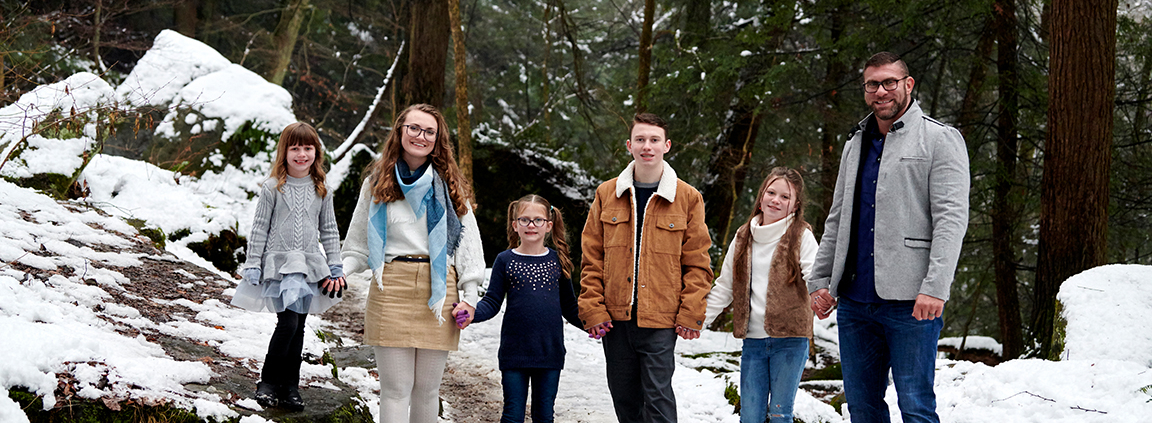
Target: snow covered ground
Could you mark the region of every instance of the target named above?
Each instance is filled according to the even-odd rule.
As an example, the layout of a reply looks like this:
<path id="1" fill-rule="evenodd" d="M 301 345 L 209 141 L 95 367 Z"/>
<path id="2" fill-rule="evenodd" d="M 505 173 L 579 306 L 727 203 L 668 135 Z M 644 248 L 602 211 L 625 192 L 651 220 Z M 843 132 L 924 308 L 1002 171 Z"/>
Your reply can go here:
<path id="1" fill-rule="evenodd" d="M 257 369 L 274 325 L 273 315 L 245 312 L 216 299 L 203 299 L 195 293 L 196 286 L 233 286 L 238 282 L 189 250 L 186 246 L 226 227 L 248 233 L 256 200 L 247 198 L 268 168 L 267 163 L 249 162 L 240 169 L 229 167 L 194 178 L 124 158 L 97 154 L 79 178 L 92 188 L 88 198 L 63 203 L 0 179 L 0 341 L 0 422 L 25 422 L 28 417 L 7 395 L 10 388 L 21 387 L 44 397 L 44 403 L 53 406 L 59 377 L 70 374 L 81 397 L 174 404 L 210 420 L 239 417 L 235 407 L 258 408 L 253 402 L 186 388 L 185 384 L 206 382 L 214 373 L 204 362 L 175 359 L 144 335 L 131 336 L 126 333 L 165 333 L 210 346 Z M 1065 281 L 1060 294 L 1068 324 L 1063 361 L 1013 360 L 994 366 L 938 359 L 936 385 L 938 408 L 943 422 L 1147 422 L 1152 414 L 1152 319 L 1152 267 L 1115 264 L 1091 270 Z M 165 44 L 184 52 L 169 59 L 207 65 L 189 74 L 151 72 L 151 79 L 129 79 L 134 86 L 116 91 L 89 73 L 70 78 L 71 89 L 47 87 L 17 107 L 0 108 L 0 144 L 23 137 L 34 125 L 29 118 L 40 104 L 67 111 L 70 103 L 82 112 L 111 98 L 139 95 L 211 102 L 233 91 L 228 84 L 245 78 L 202 78 L 215 72 L 244 72 L 170 34 Z M 739 351 L 741 344 L 726 333 L 705 332 L 700 340 L 678 342 L 678 366 L 673 381 L 682 422 L 737 422 L 723 394 L 726 383 L 738 381 L 738 369 L 715 352 Z M 567 366 L 562 374 L 556 413 L 559 422 L 614 422 L 605 380 L 601 345 L 574 328 L 566 328 Z M 112 269 L 136 266 L 144 260 L 184 260 L 211 270 L 213 277 L 179 274 L 190 297 L 173 301 L 150 298 L 139 299 L 185 307 L 190 315 L 159 324 L 144 318 L 136 307 L 111 301 L 124 295 L 127 285 L 147 283 Z M 11 178 L 49 170 L 60 174 L 79 165 L 73 158 L 91 146 L 94 126 L 75 140 L 30 139 L 38 152 L 26 163 L 9 163 L 1 171 Z M 500 318 L 473 326 L 463 333 L 461 351 L 450 356 L 452 365 L 476 366 L 498 379 L 496 356 Z M 167 255 L 136 251 L 118 234 L 136 235 L 126 218 L 140 218 L 168 233 L 187 228 L 192 235 L 166 245 Z M 846 422 L 848 416 L 802 392 L 796 401 L 796 416 L 807 422 Z M 379 385 L 367 368 L 342 368 L 339 379 L 359 389 L 367 407 L 375 414 L 378 402 L 372 390 Z M 286 121 L 283 102 L 269 102 L 266 109 L 248 107 L 245 112 L 275 127 Z M 834 318 L 816 323 L 817 345 L 836 353 Z M 332 386 L 330 368 L 306 364 L 301 373 L 316 386 Z M 317 355 L 328 347 L 310 331 L 304 350 Z M 886 393 L 895 422 L 900 420 L 893 386 Z M 205 91 L 216 95 L 202 96 L 183 89 L 200 79 Z M 322 316 L 308 319 L 310 329 L 330 328 Z M 737 370 L 722 375 L 696 368 Z M 999 347 L 979 337 L 968 343 Z M 168 69 L 157 54 L 157 69 Z M 0 147 L 6 156 L 13 145 Z M 245 422 L 263 421 L 251 415 Z"/>

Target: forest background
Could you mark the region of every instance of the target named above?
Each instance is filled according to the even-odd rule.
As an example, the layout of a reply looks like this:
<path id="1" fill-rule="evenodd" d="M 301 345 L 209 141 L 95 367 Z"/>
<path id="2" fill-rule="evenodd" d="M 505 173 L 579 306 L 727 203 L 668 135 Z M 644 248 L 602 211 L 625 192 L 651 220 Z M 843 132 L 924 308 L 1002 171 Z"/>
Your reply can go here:
<path id="1" fill-rule="evenodd" d="M 9 104 L 38 85 L 59 81 L 78 71 L 93 71 L 114 84 L 121 82 L 161 30 L 172 29 L 208 44 L 226 57 L 290 91 L 296 117 L 317 127 L 336 159 L 354 149 L 336 148 L 349 141 L 377 149 L 398 112 L 413 102 L 431 103 L 445 112 L 462 168 L 473 179 L 488 260 L 504 248 L 504 205 L 525 193 L 538 193 L 564 206 L 575 247 L 594 183 L 614 177 L 631 159 L 624 147 L 632 114 L 645 109 L 667 118 L 673 150 L 665 159 L 705 196 L 716 267 L 736 228 L 747 218 L 756 188 L 769 169 L 785 165 L 803 170 L 809 192 L 806 218 L 821 235 L 842 148 L 850 129 L 867 114 L 860 85 L 861 64 L 874 52 L 885 50 L 901 54 L 917 81 L 914 97 L 928 115 L 961 129 L 968 146 L 972 177 L 970 221 L 943 336 L 986 335 L 1001 341 L 1004 360 L 1024 356 L 1052 358 L 1062 340 L 1054 322 L 1058 283 L 1083 270 L 1106 263 L 1152 264 L 1152 25 L 1150 0 L 793 0 L 789 1 L 605 0 L 378 0 L 358 1 L 298 0 L 58 0 L 25 2 L 3 1 L 0 35 L 0 106 Z M 345 223 L 354 201 L 365 154 L 337 192 Z M 194 174 L 193 149 L 180 161 L 156 160 L 157 165 Z M 136 119 L 129 126 L 155 123 Z"/>

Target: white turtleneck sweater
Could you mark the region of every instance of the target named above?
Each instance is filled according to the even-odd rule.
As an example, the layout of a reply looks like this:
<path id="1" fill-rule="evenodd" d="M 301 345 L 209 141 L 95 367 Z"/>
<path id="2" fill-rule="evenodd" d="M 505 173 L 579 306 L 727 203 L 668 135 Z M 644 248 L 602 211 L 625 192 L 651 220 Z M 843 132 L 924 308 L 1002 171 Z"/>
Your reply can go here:
<path id="1" fill-rule="evenodd" d="M 760 216 L 753 217 L 750 227 L 752 242 L 751 253 L 750 302 L 748 329 L 746 338 L 760 339 L 769 337 L 764 328 L 765 310 L 768 289 L 770 264 L 777 245 L 794 218 L 790 215 L 776 222 L 765 225 L 759 224 Z M 705 326 L 710 325 L 733 300 L 732 283 L 732 276 L 734 256 L 740 252 L 731 251 L 735 238 L 729 245 L 720 274 L 707 297 L 707 304 Z M 800 262 L 802 276 L 806 282 L 811 274 L 818 246 L 817 241 L 810 230 L 805 230 L 801 237 Z"/>

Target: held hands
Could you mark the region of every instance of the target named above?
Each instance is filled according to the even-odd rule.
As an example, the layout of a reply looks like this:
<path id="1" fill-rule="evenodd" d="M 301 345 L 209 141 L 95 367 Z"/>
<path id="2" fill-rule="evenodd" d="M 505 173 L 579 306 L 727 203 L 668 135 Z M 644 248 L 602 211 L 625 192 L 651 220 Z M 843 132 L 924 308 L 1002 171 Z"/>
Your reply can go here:
<path id="1" fill-rule="evenodd" d="M 612 328 L 612 322 L 604 322 L 590 328 L 586 331 L 589 333 L 589 337 L 598 340 L 604 337 Z"/>
<path id="2" fill-rule="evenodd" d="M 342 297 L 342 292 L 347 286 L 345 278 L 341 276 L 339 277 L 331 277 L 322 282 L 320 291 L 322 295 L 327 295 L 331 298 Z"/>
<path id="3" fill-rule="evenodd" d="M 829 290 L 825 288 L 826 289 L 820 289 L 810 294 L 812 300 L 811 307 L 816 316 L 821 320 L 828 318 L 835 307 L 837 302 L 834 297 L 831 296 Z"/>
<path id="4" fill-rule="evenodd" d="M 936 318 L 942 318 L 945 301 L 925 294 L 919 294 L 915 302 L 912 315 L 917 320 L 933 320 Z"/>
<path id="5" fill-rule="evenodd" d="M 699 338 L 701 335 L 700 331 L 678 325 L 675 328 L 677 335 L 686 340 L 693 340 Z"/>
<path id="6" fill-rule="evenodd" d="M 456 322 L 457 327 L 460 329 L 464 329 L 473 321 L 475 313 L 475 308 L 465 302 L 461 302 L 457 303 L 453 303 L 454 308 L 452 314 Z"/>

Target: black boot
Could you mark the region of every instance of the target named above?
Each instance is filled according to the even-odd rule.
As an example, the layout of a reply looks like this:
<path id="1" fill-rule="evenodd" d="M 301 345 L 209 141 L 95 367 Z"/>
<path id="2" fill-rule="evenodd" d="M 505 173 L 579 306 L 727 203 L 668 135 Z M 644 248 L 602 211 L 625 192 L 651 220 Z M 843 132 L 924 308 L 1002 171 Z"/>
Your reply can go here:
<path id="1" fill-rule="evenodd" d="M 257 383 L 257 389 L 254 397 L 258 404 L 265 408 L 277 407 L 278 403 L 276 392 L 276 385 L 275 385 L 262 381 Z"/>
<path id="2" fill-rule="evenodd" d="M 301 396 L 297 386 L 288 386 L 282 388 L 282 394 L 278 396 L 279 405 L 292 411 L 303 411 L 305 408 L 305 403 Z"/>
<path id="3" fill-rule="evenodd" d="M 293 411 L 302 411 L 306 407 L 298 389 L 300 369 L 302 360 L 300 356 L 287 359 L 284 367 L 283 378 L 283 383 L 279 388 L 277 398 L 281 406 Z"/>
<path id="4" fill-rule="evenodd" d="M 261 372 L 261 380 L 257 385 L 257 389 L 254 397 L 261 406 L 266 408 L 278 406 L 278 392 L 281 388 L 280 380 L 283 378 L 284 366 L 282 358 L 270 355 L 266 355 L 264 365 Z"/>

